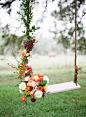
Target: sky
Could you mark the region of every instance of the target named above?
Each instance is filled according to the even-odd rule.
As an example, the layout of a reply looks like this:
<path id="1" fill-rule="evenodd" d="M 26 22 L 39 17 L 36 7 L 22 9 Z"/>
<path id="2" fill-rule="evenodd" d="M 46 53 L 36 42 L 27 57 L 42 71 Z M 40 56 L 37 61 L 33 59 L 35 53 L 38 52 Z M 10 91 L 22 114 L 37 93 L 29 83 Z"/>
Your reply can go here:
<path id="1" fill-rule="evenodd" d="M 12 11 L 10 16 L 7 14 L 5 9 L 0 9 L 0 21 L 2 26 L 5 26 L 6 24 L 10 24 L 11 29 L 11 33 L 15 33 L 20 36 L 20 35 L 24 34 L 22 32 L 24 29 L 24 25 L 21 26 L 21 22 L 17 20 L 19 20 L 20 19 L 18 14 L 17 13 L 18 9 L 19 11 L 19 2 L 17 1 L 15 2 L 13 2 L 12 7 Z M 45 39 L 45 37 L 49 37 L 50 35 L 49 29 L 53 26 L 53 23 L 54 19 L 55 18 L 51 17 L 51 11 L 56 10 L 54 9 L 58 9 L 57 5 L 57 1 L 53 2 L 52 4 L 52 2 L 48 4 L 47 11 L 43 14 L 46 16 L 48 16 L 44 19 L 43 23 L 40 23 L 37 25 L 42 27 L 36 32 L 38 33 L 34 34 L 39 36 L 42 35 Z M 44 1 L 46 0 L 41 0 L 39 5 L 35 7 L 35 9 L 33 11 L 33 25 L 37 23 L 35 22 L 41 18 L 41 12 L 45 9 L 41 6 L 43 5 L 43 1 Z M 19 27 L 20 26 L 22 27 L 19 29 L 15 30 L 15 27 Z M 59 26 L 60 28 L 60 24 L 59 22 Z M 3 0 L 1 1 L 6 1 L 4 0 Z M 52 34 L 51 35 L 52 37 Z"/>

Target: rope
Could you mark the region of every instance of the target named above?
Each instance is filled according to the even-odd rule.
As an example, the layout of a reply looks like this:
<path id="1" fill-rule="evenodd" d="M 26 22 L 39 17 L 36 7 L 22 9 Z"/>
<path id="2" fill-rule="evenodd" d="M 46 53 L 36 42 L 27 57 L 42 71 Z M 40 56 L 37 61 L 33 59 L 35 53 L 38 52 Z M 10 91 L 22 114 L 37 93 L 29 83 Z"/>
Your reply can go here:
<path id="1" fill-rule="evenodd" d="M 74 84 L 75 82 L 77 86 L 77 73 L 78 75 L 77 66 L 77 0 L 75 0 L 75 69 L 74 80 Z"/>

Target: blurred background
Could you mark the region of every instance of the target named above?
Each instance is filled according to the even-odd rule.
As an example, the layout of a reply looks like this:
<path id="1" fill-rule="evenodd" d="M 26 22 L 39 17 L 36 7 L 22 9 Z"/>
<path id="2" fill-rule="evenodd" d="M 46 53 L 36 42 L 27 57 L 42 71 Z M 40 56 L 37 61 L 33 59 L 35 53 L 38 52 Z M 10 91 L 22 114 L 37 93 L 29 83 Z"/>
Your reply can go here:
<path id="1" fill-rule="evenodd" d="M 41 28 L 34 33 L 36 41 L 37 40 L 38 41 L 31 53 L 32 55 L 31 66 L 32 66 L 34 70 L 47 69 L 73 69 L 74 67 L 74 54 L 75 44 L 74 46 L 75 40 L 74 42 L 75 36 L 75 5 L 74 0 L 34 0 L 33 11 L 33 20 L 31 25 L 33 24 Z M 21 11 L 22 4 L 22 0 L 0 0 L 0 70 L 12 70 L 12 68 L 7 65 L 8 62 L 13 64 L 13 65 L 17 66 L 17 62 L 13 56 L 13 52 L 15 51 L 19 51 L 21 55 L 21 53 L 24 49 L 22 42 L 26 37 L 23 32 L 25 28 L 23 23 L 21 20 L 21 16 L 16 12 Z M 86 25 L 85 21 L 86 19 L 86 10 L 85 6 L 86 4 L 86 0 L 77 0 L 77 62 L 78 66 L 83 66 L 81 67 L 86 68 Z M 18 61 L 21 57 L 17 55 L 17 56 Z"/>

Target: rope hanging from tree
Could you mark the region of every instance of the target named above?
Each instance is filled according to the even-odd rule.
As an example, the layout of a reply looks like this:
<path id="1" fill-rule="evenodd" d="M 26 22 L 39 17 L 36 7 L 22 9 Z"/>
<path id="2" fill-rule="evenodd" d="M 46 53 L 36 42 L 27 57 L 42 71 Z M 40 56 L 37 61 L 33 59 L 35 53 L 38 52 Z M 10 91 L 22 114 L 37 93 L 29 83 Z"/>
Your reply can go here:
<path id="1" fill-rule="evenodd" d="M 74 84 L 75 82 L 77 86 L 77 73 L 78 75 L 77 68 L 77 0 L 75 0 L 75 69 L 74 80 Z"/>

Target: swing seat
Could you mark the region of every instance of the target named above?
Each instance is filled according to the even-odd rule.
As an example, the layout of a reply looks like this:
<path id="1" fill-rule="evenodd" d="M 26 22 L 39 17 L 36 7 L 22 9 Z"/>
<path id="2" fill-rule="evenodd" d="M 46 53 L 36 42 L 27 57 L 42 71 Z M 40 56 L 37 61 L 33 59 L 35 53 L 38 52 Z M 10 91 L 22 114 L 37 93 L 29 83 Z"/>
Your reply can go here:
<path id="1" fill-rule="evenodd" d="M 70 82 L 61 83 L 57 84 L 49 85 L 48 88 L 47 93 L 49 94 L 61 92 L 72 90 L 81 88 L 81 87 L 77 82 L 77 87 L 76 84 L 72 81 Z"/>

